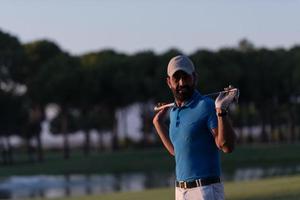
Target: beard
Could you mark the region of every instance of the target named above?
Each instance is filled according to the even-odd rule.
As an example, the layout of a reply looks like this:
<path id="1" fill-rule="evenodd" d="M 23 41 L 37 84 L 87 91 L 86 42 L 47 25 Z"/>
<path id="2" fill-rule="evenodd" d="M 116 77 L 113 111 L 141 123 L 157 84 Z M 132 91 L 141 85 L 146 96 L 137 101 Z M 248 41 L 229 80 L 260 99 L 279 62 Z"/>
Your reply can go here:
<path id="1" fill-rule="evenodd" d="M 192 96 L 194 91 L 194 87 L 186 85 L 187 86 L 179 86 L 173 89 L 172 88 L 172 92 L 173 94 L 175 99 L 180 101 L 183 102 L 189 100 Z"/>

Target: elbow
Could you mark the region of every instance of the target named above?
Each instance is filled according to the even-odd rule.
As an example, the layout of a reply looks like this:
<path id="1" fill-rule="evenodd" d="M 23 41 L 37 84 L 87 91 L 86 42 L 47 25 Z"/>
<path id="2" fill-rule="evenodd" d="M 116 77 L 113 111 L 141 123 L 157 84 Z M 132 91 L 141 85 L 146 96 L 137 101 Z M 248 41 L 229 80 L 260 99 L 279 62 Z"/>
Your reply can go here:
<path id="1" fill-rule="evenodd" d="M 234 151 L 235 147 L 233 144 L 231 145 L 226 146 L 228 145 L 226 145 L 221 148 L 221 150 L 225 153 L 232 153 Z"/>
<path id="2" fill-rule="evenodd" d="M 170 150 L 169 153 L 173 156 L 175 156 L 174 150 Z"/>
<path id="3" fill-rule="evenodd" d="M 168 147 L 166 148 L 170 155 L 175 156 L 174 148 L 170 147 Z"/>
<path id="4" fill-rule="evenodd" d="M 230 138 L 227 140 L 218 140 L 217 143 L 218 148 L 224 152 L 225 153 L 231 153 L 235 150 L 236 138 L 234 132 L 232 138 Z"/>
<path id="5" fill-rule="evenodd" d="M 228 152 L 228 154 L 233 152 L 234 150 L 234 148 L 223 148 L 222 151 L 227 154 Z"/>
<path id="6" fill-rule="evenodd" d="M 231 153 L 233 152 L 235 148 L 235 144 L 233 143 L 224 142 L 222 143 L 219 142 L 217 145 L 218 148 L 224 153 Z"/>

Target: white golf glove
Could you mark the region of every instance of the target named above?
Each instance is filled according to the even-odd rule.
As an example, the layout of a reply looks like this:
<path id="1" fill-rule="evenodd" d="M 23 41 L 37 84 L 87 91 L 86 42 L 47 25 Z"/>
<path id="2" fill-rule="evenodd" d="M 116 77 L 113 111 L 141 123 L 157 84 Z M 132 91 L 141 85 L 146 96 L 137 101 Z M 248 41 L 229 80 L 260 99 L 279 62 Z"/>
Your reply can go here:
<path id="1" fill-rule="evenodd" d="M 237 101 L 239 96 L 239 90 L 236 88 L 234 88 L 230 86 L 227 88 L 225 88 L 224 92 L 221 92 L 215 101 L 215 105 L 216 109 L 219 108 L 225 110 L 227 110 L 230 104 L 235 100 Z"/>

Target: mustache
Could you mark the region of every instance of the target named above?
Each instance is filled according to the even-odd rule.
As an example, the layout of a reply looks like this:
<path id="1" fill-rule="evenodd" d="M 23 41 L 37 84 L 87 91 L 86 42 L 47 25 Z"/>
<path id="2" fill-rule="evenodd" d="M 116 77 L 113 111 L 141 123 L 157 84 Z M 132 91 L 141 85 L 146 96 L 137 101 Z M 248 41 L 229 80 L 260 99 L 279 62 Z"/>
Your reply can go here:
<path id="1" fill-rule="evenodd" d="M 176 88 L 176 92 L 177 91 L 184 89 L 188 89 L 187 90 L 191 89 L 191 87 L 187 85 L 183 86 L 179 86 Z"/>

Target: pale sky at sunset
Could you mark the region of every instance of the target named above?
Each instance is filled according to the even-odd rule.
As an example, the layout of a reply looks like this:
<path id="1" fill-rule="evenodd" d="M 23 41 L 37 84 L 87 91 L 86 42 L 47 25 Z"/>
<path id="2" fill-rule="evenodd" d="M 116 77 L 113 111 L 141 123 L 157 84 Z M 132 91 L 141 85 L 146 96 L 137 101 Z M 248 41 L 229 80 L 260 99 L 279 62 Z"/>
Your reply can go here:
<path id="1" fill-rule="evenodd" d="M 48 0 L 2 0 L 0 4 L 0 29 L 18 37 L 22 43 L 43 39 L 49 39 L 54 41 L 64 49 L 73 54 L 80 54 L 110 48 L 127 53 L 132 53 L 144 50 L 151 50 L 160 53 L 174 47 L 186 53 L 191 53 L 196 50 L 204 48 L 214 50 L 228 46 L 236 46 L 239 40 L 246 38 L 252 42 L 258 47 L 276 48 L 281 47 L 289 48 L 300 43 L 300 1 L 296 0 L 221 0 L 217 1 L 207 0 L 164 0 L 153 0 L 149 1 L 137 0 Z"/>

